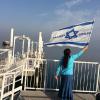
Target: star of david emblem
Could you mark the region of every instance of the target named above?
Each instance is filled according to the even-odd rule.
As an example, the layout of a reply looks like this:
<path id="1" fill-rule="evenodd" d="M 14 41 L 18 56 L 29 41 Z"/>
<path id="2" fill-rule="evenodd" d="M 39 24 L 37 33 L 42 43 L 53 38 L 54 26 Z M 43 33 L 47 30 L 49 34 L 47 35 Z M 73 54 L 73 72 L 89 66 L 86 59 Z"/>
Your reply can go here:
<path id="1" fill-rule="evenodd" d="M 72 38 L 76 38 L 77 36 L 78 31 L 74 31 L 74 29 L 70 30 L 72 31 L 66 32 L 66 34 L 65 38 L 72 39 Z"/>

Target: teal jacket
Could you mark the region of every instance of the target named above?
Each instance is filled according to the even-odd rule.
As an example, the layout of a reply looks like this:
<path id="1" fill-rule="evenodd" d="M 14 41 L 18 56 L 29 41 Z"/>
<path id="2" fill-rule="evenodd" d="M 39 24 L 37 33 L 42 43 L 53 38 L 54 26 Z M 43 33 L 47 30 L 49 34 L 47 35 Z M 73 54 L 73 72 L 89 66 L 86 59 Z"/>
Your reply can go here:
<path id="1" fill-rule="evenodd" d="M 67 66 L 65 67 L 67 68 L 63 68 L 61 64 L 62 63 L 59 63 L 56 73 L 57 77 L 59 74 L 64 75 L 73 75 L 73 71 L 74 61 L 83 54 L 83 51 L 81 51 L 78 53 L 70 56 Z"/>

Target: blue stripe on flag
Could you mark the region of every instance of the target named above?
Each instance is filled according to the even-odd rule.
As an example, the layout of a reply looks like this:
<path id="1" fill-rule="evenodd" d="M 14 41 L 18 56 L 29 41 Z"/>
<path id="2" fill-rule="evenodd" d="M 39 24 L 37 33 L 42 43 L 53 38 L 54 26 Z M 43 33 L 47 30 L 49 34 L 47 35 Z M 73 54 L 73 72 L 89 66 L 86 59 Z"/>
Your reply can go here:
<path id="1" fill-rule="evenodd" d="M 65 44 L 72 44 L 80 46 L 85 46 L 89 44 L 90 43 L 84 43 L 72 42 L 58 42 L 54 43 L 48 43 L 44 45 L 51 45 L 62 44 L 62 45 Z"/>
<path id="2" fill-rule="evenodd" d="M 81 25 L 82 26 L 92 24 L 95 22 L 93 21 L 89 22 L 87 22 L 75 25 L 74 25 L 67 27 L 60 29 L 59 30 L 69 29 L 75 27 L 76 26 L 80 26 Z"/>

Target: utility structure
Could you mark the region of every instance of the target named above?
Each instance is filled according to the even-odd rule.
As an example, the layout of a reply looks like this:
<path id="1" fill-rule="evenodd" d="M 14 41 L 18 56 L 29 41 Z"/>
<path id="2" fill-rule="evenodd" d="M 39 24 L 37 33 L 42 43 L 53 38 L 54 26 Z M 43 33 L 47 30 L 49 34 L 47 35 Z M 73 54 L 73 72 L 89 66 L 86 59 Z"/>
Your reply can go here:
<path id="1" fill-rule="evenodd" d="M 44 58 L 43 60 L 44 56 L 43 47 L 42 32 L 39 32 L 39 37 L 38 42 L 33 42 L 32 40 L 31 45 L 31 51 L 30 54 L 35 53 L 33 55 L 35 56 L 30 55 L 29 58 L 28 63 L 29 67 L 28 65 L 26 69 L 28 69 L 26 71 L 28 72 L 25 74 L 28 74 L 24 76 L 32 77 L 31 81 L 32 79 L 33 81 L 31 83 L 33 87 L 36 87 L 39 85 L 40 85 L 44 84 L 42 83 L 43 81 L 44 67 Z M 33 44 L 36 43 L 36 48 L 34 51 L 32 48 L 33 48 Z M 27 78 L 25 77 L 25 83 L 27 81 Z M 30 80 L 30 78 L 28 79 L 28 80 Z M 30 81 L 29 81 L 29 85 L 30 83 Z M 25 85 L 26 87 L 26 84 Z M 34 86 L 33 85 L 34 83 Z"/>

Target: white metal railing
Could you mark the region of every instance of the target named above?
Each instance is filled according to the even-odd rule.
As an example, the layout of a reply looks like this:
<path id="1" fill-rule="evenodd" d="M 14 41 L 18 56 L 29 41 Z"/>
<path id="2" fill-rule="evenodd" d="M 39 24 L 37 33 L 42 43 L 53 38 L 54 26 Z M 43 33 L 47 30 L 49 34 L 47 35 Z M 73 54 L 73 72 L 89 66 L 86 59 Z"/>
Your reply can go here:
<path id="1" fill-rule="evenodd" d="M 13 73 L 8 73 L 0 74 L 0 79 L 1 81 L 0 86 L 1 84 L 0 88 L 1 86 L 0 91 L 0 100 L 7 100 L 4 98 L 7 98 L 8 96 L 9 100 L 14 100 L 14 96 L 16 92 L 21 90 L 22 88 L 21 84 L 17 87 L 16 87 L 18 83 L 22 82 L 21 81 L 21 78 L 17 80 L 16 79 L 16 75 L 15 77 L 16 74 L 12 72 Z"/>
<path id="2" fill-rule="evenodd" d="M 10 69 L 10 70 L 5 73 L 0 74 L 0 98 L 1 98 L 0 100 L 6 100 L 3 98 L 8 97 L 12 100 L 14 99 L 14 96 L 16 92 L 21 90 L 22 88 L 22 84 L 23 82 L 24 89 L 34 89 L 47 90 L 51 90 L 58 91 L 60 83 L 60 77 L 58 81 L 56 81 L 54 77 L 56 72 L 57 66 L 59 62 L 59 60 L 49 60 L 43 59 L 42 62 L 39 67 L 36 67 L 34 64 L 34 60 L 36 59 L 31 58 L 23 61 L 27 63 L 23 63 L 22 61 L 22 65 L 18 64 L 19 65 L 15 68 Z M 73 91 L 76 92 L 89 92 L 94 93 L 98 91 L 99 89 L 99 84 L 98 84 L 100 77 L 99 73 L 100 71 L 100 67 L 99 63 L 95 62 L 90 62 L 76 61 L 74 65 L 74 77 L 73 75 L 74 82 L 74 86 Z M 16 78 L 19 77 L 18 79 Z M 17 85 L 18 83 L 18 87 Z"/>
<path id="3" fill-rule="evenodd" d="M 11 50 L 7 49 L 0 49 L 0 74 L 6 72 L 9 68 L 11 66 L 11 62 L 10 64 L 9 61 L 8 52 Z"/>
<path id="4" fill-rule="evenodd" d="M 4 51 L 0 52 L 0 65 L 5 65 L 7 62 L 7 51 Z M 0 50 L 1 50 L 1 49 L 0 48 Z"/>
<path id="5" fill-rule="evenodd" d="M 60 79 L 59 77 L 59 81 L 56 81 L 54 77 L 56 72 L 57 66 L 59 62 L 59 60 L 44 60 L 44 62 L 41 68 L 44 70 L 42 72 L 41 69 L 38 69 L 34 71 L 35 70 L 30 70 L 30 67 L 26 66 L 28 67 L 24 70 L 25 82 L 24 89 L 34 89 L 51 90 L 56 90 L 58 91 L 60 83 Z M 87 62 L 79 61 L 75 61 L 74 68 L 74 73 L 73 77 L 74 81 L 74 86 L 73 91 L 76 92 L 89 92 L 94 93 L 98 91 L 99 87 L 98 83 L 99 81 L 100 76 L 99 75 L 100 68 L 99 63 L 95 62 Z"/>
<path id="6" fill-rule="evenodd" d="M 14 100 L 14 96 L 16 93 L 17 92 L 22 90 L 22 85 L 23 79 L 22 75 L 23 77 L 23 66 L 24 65 L 20 66 L 12 70 L 8 71 L 5 73 L 0 74 L 0 100 L 5 100 L 8 99 L 6 100 L 10 99 L 8 100 Z"/>
<path id="7" fill-rule="evenodd" d="M 24 75 L 23 73 L 24 77 L 23 75 L 24 79 L 24 89 L 26 89 L 31 88 L 29 89 L 33 88 L 31 89 L 42 88 L 40 89 L 45 88 L 45 79 L 46 75 L 45 77 L 46 73 L 45 70 L 46 72 L 46 65 L 45 67 L 46 61 L 45 59 L 42 59 L 42 63 L 39 65 L 39 69 L 35 63 L 34 65 L 35 61 L 34 63 L 35 59 L 34 58 L 30 58 L 29 60 L 28 58 L 26 65 L 24 69 Z"/>

